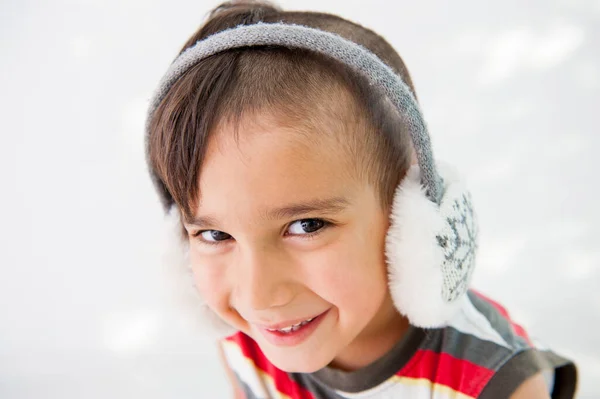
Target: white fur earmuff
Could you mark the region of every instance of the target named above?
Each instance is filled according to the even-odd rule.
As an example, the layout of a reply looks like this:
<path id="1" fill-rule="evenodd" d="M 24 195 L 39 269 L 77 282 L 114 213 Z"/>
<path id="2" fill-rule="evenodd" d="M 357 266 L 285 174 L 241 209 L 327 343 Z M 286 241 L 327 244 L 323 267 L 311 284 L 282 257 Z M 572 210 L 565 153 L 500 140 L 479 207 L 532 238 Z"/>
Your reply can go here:
<path id="1" fill-rule="evenodd" d="M 460 300 L 467 291 L 474 267 L 477 244 L 477 226 L 470 195 L 458 178 L 457 174 L 447 165 L 438 165 L 440 174 L 444 181 L 444 192 L 440 206 L 433 202 L 428 198 L 422 185 L 418 165 L 412 166 L 395 193 L 391 216 L 391 223 L 386 240 L 386 255 L 388 263 L 389 285 L 392 298 L 397 309 L 408 318 L 412 325 L 428 328 L 441 327 L 447 324 L 459 306 Z"/>

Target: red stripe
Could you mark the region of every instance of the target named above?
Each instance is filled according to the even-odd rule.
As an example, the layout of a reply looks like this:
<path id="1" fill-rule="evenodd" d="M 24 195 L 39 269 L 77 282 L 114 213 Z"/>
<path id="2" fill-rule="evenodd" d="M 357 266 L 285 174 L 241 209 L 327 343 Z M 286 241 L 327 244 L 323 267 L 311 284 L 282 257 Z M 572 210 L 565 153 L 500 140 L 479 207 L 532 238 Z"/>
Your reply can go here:
<path id="1" fill-rule="evenodd" d="M 268 374 L 273 378 L 275 386 L 278 391 L 295 399 L 315 399 L 312 393 L 295 381 L 292 380 L 287 373 L 277 368 L 266 358 L 258 345 L 253 339 L 242 333 L 240 332 L 226 338 L 228 341 L 236 343 L 240 348 L 245 357 L 253 361 L 257 368 Z"/>
<path id="2" fill-rule="evenodd" d="M 401 377 L 418 378 L 422 378 L 427 379 L 433 383 L 446 386 L 456 391 L 472 397 L 477 397 L 494 374 L 493 370 L 491 370 L 471 362 L 464 360 L 458 359 L 446 353 L 439 353 L 429 350 L 419 350 L 411 359 L 396 375 Z"/>
<path id="3" fill-rule="evenodd" d="M 480 292 L 475 290 L 471 290 L 472 292 L 491 305 L 508 321 L 516 335 L 522 338 L 532 347 L 534 346 L 527 333 L 523 327 L 512 320 L 507 310 L 501 305 L 495 301 Z"/>

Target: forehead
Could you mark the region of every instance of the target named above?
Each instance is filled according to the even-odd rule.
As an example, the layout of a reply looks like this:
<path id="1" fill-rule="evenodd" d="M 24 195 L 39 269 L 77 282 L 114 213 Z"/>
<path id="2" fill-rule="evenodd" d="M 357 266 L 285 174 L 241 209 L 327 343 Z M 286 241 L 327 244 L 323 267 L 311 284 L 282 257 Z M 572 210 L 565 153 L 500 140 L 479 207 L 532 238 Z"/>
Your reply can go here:
<path id="1" fill-rule="evenodd" d="M 351 172 L 351 161 L 346 151 L 342 151 L 338 141 L 331 132 L 295 128 L 278 123 L 272 118 L 264 117 L 242 120 L 237 126 L 231 123 L 221 125 L 210 138 L 199 178 L 199 204 L 197 210 L 202 213 L 236 213 L 256 215 L 272 207 L 298 202 L 335 197 L 349 197 L 358 186 Z"/>

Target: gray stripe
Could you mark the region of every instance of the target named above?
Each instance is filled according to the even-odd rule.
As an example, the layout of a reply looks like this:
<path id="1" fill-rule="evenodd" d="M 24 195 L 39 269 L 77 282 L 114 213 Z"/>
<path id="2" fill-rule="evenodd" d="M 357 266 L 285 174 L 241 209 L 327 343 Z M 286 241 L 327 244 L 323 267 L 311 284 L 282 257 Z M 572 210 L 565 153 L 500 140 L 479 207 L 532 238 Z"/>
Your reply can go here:
<path id="1" fill-rule="evenodd" d="M 513 351 L 505 347 L 490 341 L 484 340 L 472 335 L 463 333 L 456 329 L 451 327 L 447 327 L 444 329 L 438 329 L 428 330 L 427 336 L 420 349 L 433 351 L 437 353 L 442 353 L 447 354 L 455 358 L 465 360 L 492 370 L 497 370 L 511 355 Z"/>
<path id="2" fill-rule="evenodd" d="M 336 393 L 333 388 L 328 386 L 317 379 L 313 378 L 311 374 L 297 373 L 289 373 L 290 377 L 296 382 L 312 393 L 315 399 L 345 399 Z"/>
<path id="3" fill-rule="evenodd" d="M 311 374 L 311 378 L 319 382 L 323 385 L 339 390 L 352 393 L 359 392 L 372 388 L 384 382 L 398 372 L 410 359 L 418 349 L 424 338 L 425 334 L 424 330 L 410 325 L 409 328 L 401 340 L 388 352 L 381 358 L 361 369 L 348 372 L 327 367 Z"/>
<path id="4" fill-rule="evenodd" d="M 529 348 L 530 346 L 525 339 L 516 335 L 509 321 L 491 304 L 480 297 L 470 289 L 467 294 L 469 299 L 476 309 L 488 319 L 491 325 L 506 342 L 510 346 L 514 349 L 521 350 Z"/>

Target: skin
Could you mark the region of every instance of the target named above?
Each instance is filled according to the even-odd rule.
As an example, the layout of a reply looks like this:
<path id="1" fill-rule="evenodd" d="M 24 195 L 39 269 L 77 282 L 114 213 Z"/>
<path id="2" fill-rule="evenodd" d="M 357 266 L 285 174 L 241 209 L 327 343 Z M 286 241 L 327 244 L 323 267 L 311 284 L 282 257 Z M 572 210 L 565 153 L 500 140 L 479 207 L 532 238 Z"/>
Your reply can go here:
<path id="1" fill-rule="evenodd" d="M 226 322 L 254 339 L 271 362 L 280 369 L 290 372 L 313 372 L 326 366 L 347 370 L 358 370 L 383 356 L 405 333 L 409 322 L 396 311 L 388 291 L 384 250 L 385 236 L 389 223 L 389 209 L 382 209 L 376 192 L 367 182 L 359 180 L 349 172 L 351 160 L 330 132 L 316 132 L 309 136 L 278 124 L 274 118 L 265 117 L 242 121 L 239 131 L 239 140 L 235 141 L 232 126 L 222 125 L 210 139 L 199 180 L 200 198 L 193 220 L 187 220 L 184 225 L 189 234 L 191 263 L 196 286 L 210 307 Z M 269 343 L 260 331 L 261 326 L 318 315 L 328 310 L 319 327 L 306 340 L 295 346 L 283 347 Z M 538 374 L 524 382 L 510 398 L 549 398 L 542 376 Z M 323 220 L 325 224 L 314 233 L 305 233 L 301 220 Z M 236 397 L 244 397 L 232 376 Z M 323 203 L 336 198 L 333 204 Z"/>
<path id="2" fill-rule="evenodd" d="M 550 395 L 547 391 L 545 380 L 542 374 L 540 373 L 535 375 L 524 381 L 510 397 L 512 399 L 550 399 Z"/>
<path id="3" fill-rule="evenodd" d="M 357 179 L 344 167 L 350 160 L 345 153 L 337 150 L 336 135 L 316 132 L 311 135 L 308 147 L 306 132 L 299 134 L 267 117 L 242 122 L 237 143 L 231 126 L 224 125 L 211 137 L 199 180 L 200 198 L 194 221 L 186 221 L 185 226 L 190 236 L 190 256 L 196 285 L 209 306 L 229 324 L 252 337 L 274 365 L 285 371 L 312 372 L 329 365 L 348 370 L 363 367 L 386 353 L 403 335 L 408 323 L 395 309 L 388 291 L 384 250 L 385 236 L 389 223 L 387 210 L 382 209 L 375 190 L 365 182 Z M 296 346 L 282 347 L 269 343 L 260 331 L 262 326 L 292 320 L 309 318 L 328 311 L 318 327 L 308 339 Z M 328 222 L 313 234 L 307 234 L 298 220 L 316 219 Z M 221 234 L 225 239 L 215 242 L 211 234 Z M 322 203 L 331 199 L 337 200 L 332 206 Z M 275 211 L 287 208 L 287 213 Z"/>

